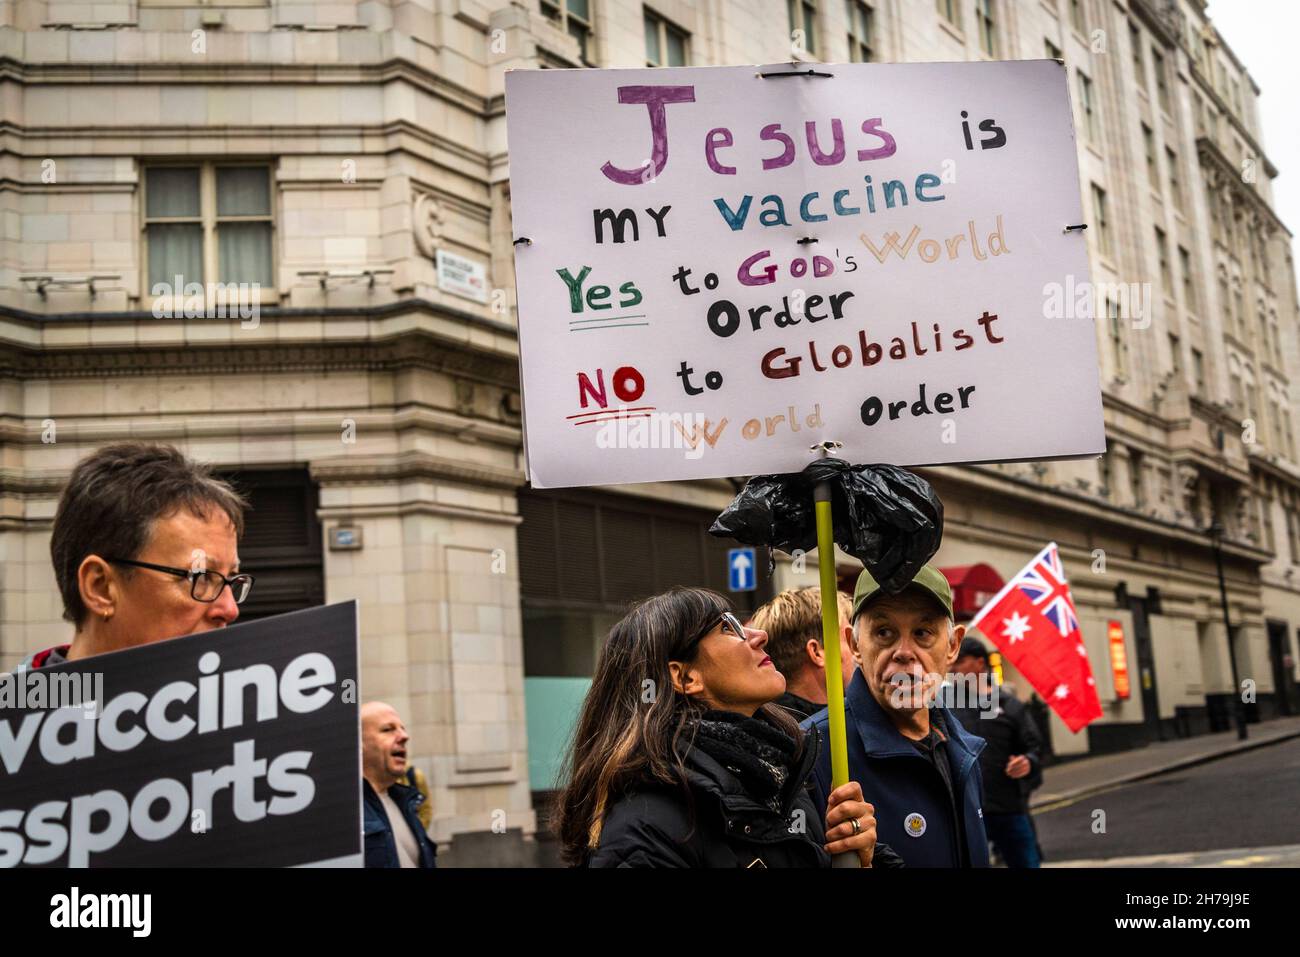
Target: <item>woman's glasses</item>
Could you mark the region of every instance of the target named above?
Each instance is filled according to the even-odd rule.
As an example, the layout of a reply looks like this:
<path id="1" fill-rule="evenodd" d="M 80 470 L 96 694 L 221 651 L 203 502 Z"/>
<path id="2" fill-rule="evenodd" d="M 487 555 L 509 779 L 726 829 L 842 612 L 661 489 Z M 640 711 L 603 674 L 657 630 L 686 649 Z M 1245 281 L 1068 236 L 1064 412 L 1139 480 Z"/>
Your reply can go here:
<path id="1" fill-rule="evenodd" d="M 683 656 L 691 653 L 698 644 L 721 624 L 723 634 L 742 640 L 746 640 L 746 634 L 742 623 L 732 612 L 723 612 L 713 620 L 707 628 L 688 643 L 683 652 Z"/>
<path id="2" fill-rule="evenodd" d="M 230 586 L 236 604 L 242 604 L 251 591 L 254 581 L 253 575 L 242 573 L 227 578 L 217 571 L 193 571 L 150 563 L 114 558 L 108 558 L 109 563 L 153 570 L 189 579 L 191 583 L 191 597 L 197 601 L 207 603 L 215 602 L 226 586 Z"/>

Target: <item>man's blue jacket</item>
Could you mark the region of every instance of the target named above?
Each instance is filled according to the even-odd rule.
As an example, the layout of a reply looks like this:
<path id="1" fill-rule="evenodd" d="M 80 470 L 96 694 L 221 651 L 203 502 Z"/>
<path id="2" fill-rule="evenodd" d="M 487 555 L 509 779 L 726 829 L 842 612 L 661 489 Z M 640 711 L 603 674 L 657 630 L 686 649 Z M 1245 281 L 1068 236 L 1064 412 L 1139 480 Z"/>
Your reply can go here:
<path id="1" fill-rule="evenodd" d="M 854 676 L 845 695 L 847 747 L 850 779 L 861 784 L 864 800 L 874 806 L 878 840 L 891 846 L 910 867 L 958 867 L 962 865 L 961 841 L 965 842 L 971 867 L 989 867 L 989 853 L 982 812 L 983 794 L 979 757 L 986 741 L 967 732 L 946 710 L 936 706 L 930 714 L 933 723 L 936 711 L 943 714 L 947 756 L 956 806 L 956 817 L 944 782 L 935 766 L 897 729 L 871 693 L 860 670 Z M 823 748 L 812 776 L 818 807 L 824 814 L 831 787 L 830 749 Z M 801 723 L 805 729 L 815 726 L 824 740 L 829 740 L 827 710 L 822 710 Z"/>
<path id="2" fill-rule="evenodd" d="M 398 868 L 400 864 L 395 838 L 386 812 L 378 795 L 364 778 L 362 782 L 363 800 L 364 853 L 366 868 Z M 388 790 L 417 842 L 420 857 L 419 864 L 420 868 L 436 868 L 436 847 L 427 835 L 418 817 L 418 807 L 423 797 L 415 788 L 394 784 Z"/>

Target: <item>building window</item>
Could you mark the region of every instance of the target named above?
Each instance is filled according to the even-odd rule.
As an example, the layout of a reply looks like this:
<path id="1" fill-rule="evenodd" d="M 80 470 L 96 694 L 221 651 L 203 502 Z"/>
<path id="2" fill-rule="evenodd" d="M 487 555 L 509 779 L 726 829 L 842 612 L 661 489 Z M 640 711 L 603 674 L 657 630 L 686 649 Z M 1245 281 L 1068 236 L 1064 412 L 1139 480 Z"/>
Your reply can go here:
<path id="1" fill-rule="evenodd" d="M 211 282 L 256 284 L 271 294 L 274 290 L 272 259 L 272 216 L 269 166 L 261 165 L 221 165 L 202 164 L 146 167 L 144 195 L 147 272 L 150 291 L 158 284 L 173 285 L 180 276 L 184 284 Z M 176 289 L 172 295 L 183 295 L 183 289 Z"/>
<path id="2" fill-rule="evenodd" d="M 1108 256 L 1112 253 L 1111 236 L 1108 225 L 1106 192 L 1094 183 L 1091 187 L 1094 211 L 1097 227 L 1097 243 L 1099 253 L 1103 256 Z"/>
<path id="3" fill-rule="evenodd" d="M 959 27 L 957 0 L 936 0 L 936 7 L 940 15 L 951 24 Z"/>
<path id="4" fill-rule="evenodd" d="M 1107 298 L 1104 302 L 1105 315 L 1106 314 L 1112 364 L 1117 377 L 1124 377 L 1126 373 L 1118 303 Z"/>
<path id="5" fill-rule="evenodd" d="M 1155 239 L 1158 256 L 1159 270 L 1162 282 L 1162 287 L 1166 295 L 1172 298 L 1172 281 L 1165 233 L 1159 227 L 1155 227 Z"/>
<path id="6" fill-rule="evenodd" d="M 1233 293 L 1233 319 L 1234 331 L 1240 342 L 1246 343 L 1246 328 L 1247 322 L 1244 307 L 1244 295 L 1239 283 L 1234 286 Z"/>
<path id="7" fill-rule="evenodd" d="M 816 31 L 816 19 L 817 13 L 816 0 L 787 0 L 788 14 L 792 41 L 798 31 L 803 35 L 802 48 L 809 56 L 817 56 Z"/>
<path id="8" fill-rule="evenodd" d="M 1189 251 L 1180 246 L 1178 252 L 1184 299 L 1184 308 L 1189 312 L 1197 312 L 1197 302 L 1193 280 Z"/>
<path id="9" fill-rule="evenodd" d="M 1294 508 L 1287 508 L 1286 513 L 1287 534 L 1290 562 L 1294 564 L 1300 564 L 1300 518 Z"/>
<path id="10" fill-rule="evenodd" d="M 1086 26 L 1084 20 L 1081 0 L 1070 0 L 1069 5 L 1069 14 L 1071 26 L 1081 34 L 1086 34 Z"/>
<path id="11" fill-rule="evenodd" d="M 1183 206 L 1183 199 L 1178 172 L 1178 160 L 1177 155 L 1173 150 L 1166 148 L 1166 156 L 1171 197 L 1175 208 L 1181 210 Z"/>
<path id="12" fill-rule="evenodd" d="M 1163 56 L 1157 51 L 1153 49 L 1152 56 L 1156 80 L 1158 105 L 1165 112 L 1170 113 L 1170 105 L 1168 84 Z"/>
<path id="13" fill-rule="evenodd" d="M 1231 310 L 1232 304 L 1228 281 L 1226 275 L 1220 274 L 1218 281 L 1219 296 L 1220 302 L 1219 307 L 1228 311 L 1227 321 L 1225 330 L 1226 332 L 1236 334 L 1233 325 Z"/>
<path id="14" fill-rule="evenodd" d="M 1171 332 L 1168 336 L 1171 358 L 1171 367 L 1176 376 L 1181 377 L 1182 373 L 1181 352 L 1181 343 L 1180 338 Z"/>
<path id="15" fill-rule="evenodd" d="M 1080 70 L 1077 74 L 1080 94 L 1080 106 L 1082 114 L 1084 132 L 1088 141 L 1094 145 L 1098 143 L 1092 81 Z"/>
<path id="16" fill-rule="evenodd" d="M 1159 181 L 1158 166 L 1156 158 L 1156 151 L 1153 130 L 1143 122 L 1141 127 L 1148 179 L 1151 187 L 1158 190 L 1160 185 Z"/>
<path id="17" fill-rule="evenodd" d="M 1268 241 L 1261 232 L 1256 236 L 1258 248 L 1258 261 L 1265 285 L 1270 285 L 1270 270 L 1271 272 Z"/>
<path id="18" fill-rule="evenodd" d="M 239 543 L 239 556 L 245 569 L 266 569 L 270 574 L 259 581 L 259 587 L 253 589 L 245 603 L 240 606 L 240 620 L 250 620 L 318 606 L 324 602 L 326 596 L 321 524 L 318 515 L 320 504 L 319 488 L 306 469 L 251 469 L 244 471 L 221 470 L 218 474 L 243 493 L 258 516 L 258 520 L 248 522 Z"/>
<path id="19" fill-rule="evenodd" d="M 1194 380 L 1199 395 L 1204 396 L 1205 392 L 1205 375 L 1203 354 L 1200 350 L 1193 348 L 1191 352 Z"/>
<path id="20" fill-rule="evenodd" d="M 1133 505 L 1137 508 L 1145 508 L 1144 469 L 1144 456 L 1139 452 L 1131 449 L 1129 460 L 1130 495 Z"/>
<path id="21" fill-rule="evenodd" d="M 1044 39 L 1045 50 L 1045 54 L 1048 59 L 1060 60 L 1064 60 L 1062 50 L 1058 47 L 1049 39 Z"/>
<path id="22" fill-rule="evenodd" d="M 689 34 L 647 9 L 644 14 L 644 24 L 647 66 L 652 67 L 666 66 L 671 67 L 680 67 L 689 65 Z"/>
<path id="23" fill-rule="evenodd" d="M 580 57 L 584 64 L 592 65 L 590 45 L 593 33 L 591 12 L 589 0 L 539 0 L 541 13 L 554 24 L 574 38 L 578 45 Z"/>
<path id="24" fill-rule="evenodd" d="M 678 585 L 699 585 L 727 592 L 727 543 L 706 533 L 717 512 L 585 490 L 520 490 L 518 497 L 519 589 L 522 615 L 525 675 L 592 676 L 608 629 L 626 614 L 629 603 Z M 744 620 L 774 593 L 764 561 L 755 570 L 756 591 L 736 594 L 737 614 Z"/>
<path id="25" fill-rule="evenodd" d="M 871 62 L 875 60 L 873 47 L 875 26 L 873 8 L 861 0 L 846 0 L 849 26 L 848 44 L 849 43 L 850 62 Z"/>
<path id="26" fill-rule="evenodd" d="M 1143 90 L 1147 89 L 1147 80 L 1145 64 L 1143 53 L 1143 43 L 1140 30 L 1136 25 L 1129 23 L 1129 36 L 1132 55 L 1132 65 L 1137 86 Z"/>
<path id="27" fill-rule="evenodd" d="M 980 47 L 991 58 L 997 56 L 995 26 L 993 14 L 993 0 L 976 0 L 976 15 Z"/>

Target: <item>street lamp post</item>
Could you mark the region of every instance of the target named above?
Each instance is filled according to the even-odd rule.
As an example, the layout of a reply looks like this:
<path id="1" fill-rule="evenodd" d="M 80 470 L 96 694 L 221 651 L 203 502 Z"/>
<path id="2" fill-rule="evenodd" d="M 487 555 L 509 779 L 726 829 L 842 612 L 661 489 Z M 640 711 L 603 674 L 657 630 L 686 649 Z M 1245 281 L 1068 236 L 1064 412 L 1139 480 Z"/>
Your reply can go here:
<path id="1" fill-rule="evenodd" d="M 1241 741 L 1247 739 L 1247 728 L 1243 703 L 1241 698 L 1239 677 L 1229 613 L 1227 596 L 1221 549 L 1221 540 L 1223 533 L 1223 527 L 1218 521 L 1214 521 L 1208 530 L 1212 542 L 1216 566 L 1226 638 L 1232 672 L 1233 690 L 1232 696 L 1233 706 L 1233 715 L 1238 737 Z"/>

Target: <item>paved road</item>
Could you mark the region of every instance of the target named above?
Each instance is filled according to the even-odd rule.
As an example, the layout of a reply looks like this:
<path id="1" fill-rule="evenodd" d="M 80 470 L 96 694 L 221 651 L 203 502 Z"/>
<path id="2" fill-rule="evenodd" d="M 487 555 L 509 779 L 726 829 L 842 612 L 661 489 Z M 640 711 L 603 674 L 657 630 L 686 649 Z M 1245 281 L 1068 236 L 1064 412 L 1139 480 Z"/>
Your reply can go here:
<path id="1" fill-rule="evenodd" d="M 1300 868 L 1300 844 L 1269 847 L 1241 848 L 1226 850 L 1135 856 L 1087 860 L 1065 860 L 1045 866 L 1063 868 L 1097 867 L 1108 868 L 1205 868 L 1231 867 L 1252 868 Z"/>
<path id="2" fill-rule="evenodd" d="M 1233 862 L 1252 856 L 1265 858 L 1251 863 L 1267 866 L 1281 860 L 1296 864 L 1295 845 L 1300 844 L 1300 739 L 1294 739 L 1085 798 L 1034 817 L 1047 863 L 1086 862 L 1130 863 L 1128 859 L 1156 855 L 1169 860 L 1147 862 L 1147 866 L 1188 866 Z M 1105 812 L 1105 833 L 1092 832 L 1097 810 Z"/>

